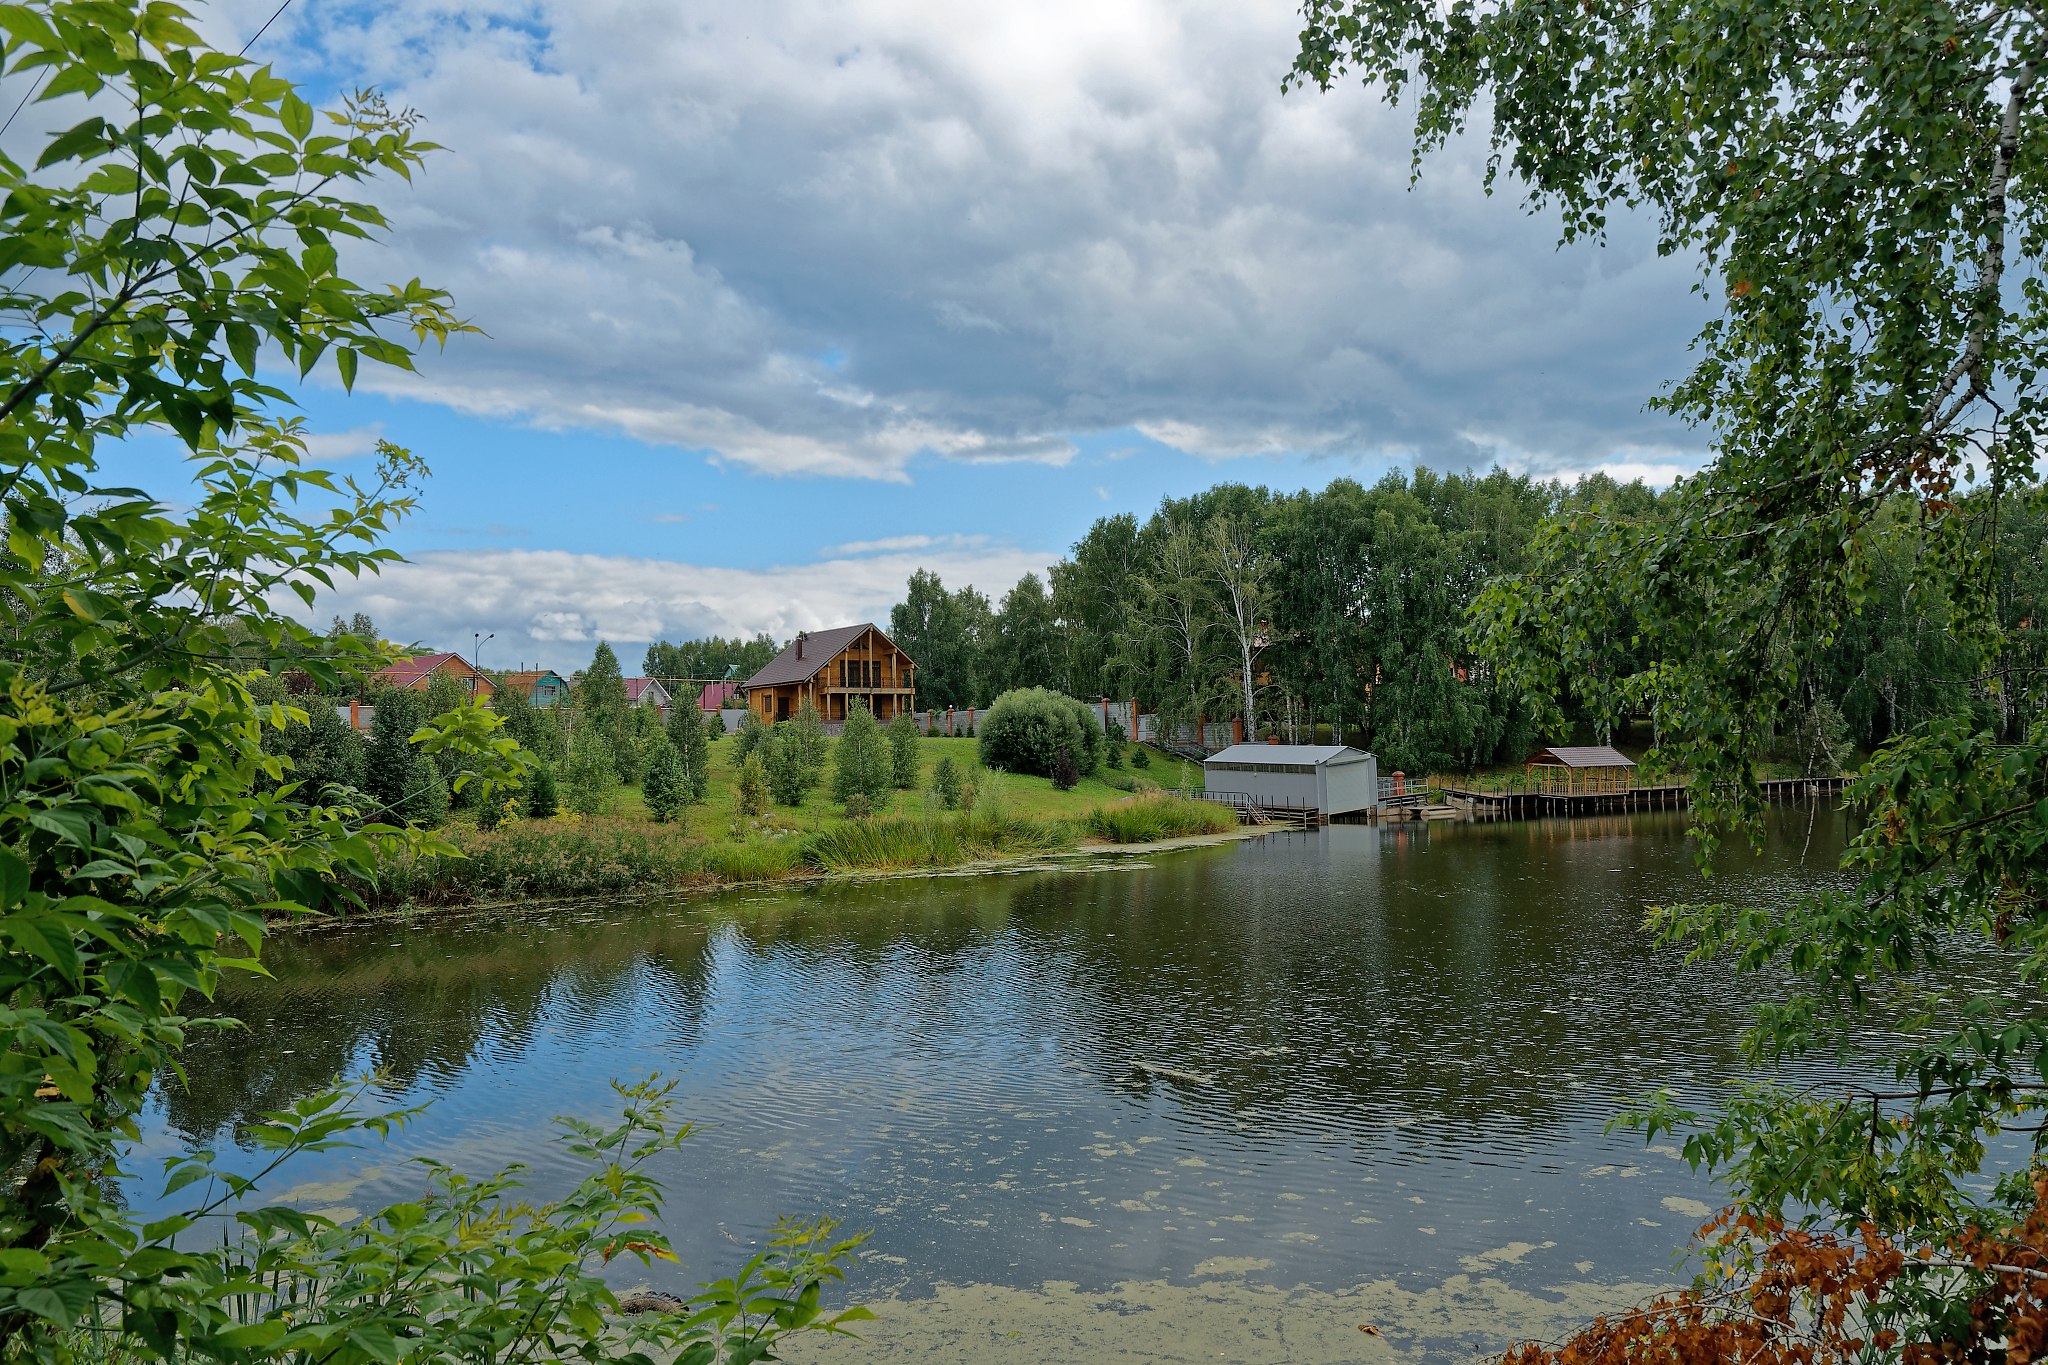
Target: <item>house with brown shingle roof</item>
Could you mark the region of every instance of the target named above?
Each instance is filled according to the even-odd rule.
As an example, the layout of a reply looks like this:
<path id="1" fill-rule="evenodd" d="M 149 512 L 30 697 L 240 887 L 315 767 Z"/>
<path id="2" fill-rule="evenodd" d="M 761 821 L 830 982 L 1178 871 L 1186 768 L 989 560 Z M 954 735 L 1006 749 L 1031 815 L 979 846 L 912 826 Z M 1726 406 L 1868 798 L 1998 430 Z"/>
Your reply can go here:
<path id="1" fill-rule="evenodd" d="M 898 714 L 914 710 L 914 661 L 871 622 L 799 634 L 795 640 L 744 684 L 749 710 L 770 724 L 793 717 L 804 700 L 811 700 L 827 723 L 844 721 L 850 704 L 863 700 L 877 719 L 886 722 Z"/>
<path id="2" fill-rule="evenodd" d="M 495 690 L 494 684 L 459 655 L 447 652 L 435 652 L 400 661 L 371 674 L 367 682 L 372 689 L 381 686 L 400 690 L 425 691 L 436 674 L 453 677 L 478 699 L 488 699 Z"/>

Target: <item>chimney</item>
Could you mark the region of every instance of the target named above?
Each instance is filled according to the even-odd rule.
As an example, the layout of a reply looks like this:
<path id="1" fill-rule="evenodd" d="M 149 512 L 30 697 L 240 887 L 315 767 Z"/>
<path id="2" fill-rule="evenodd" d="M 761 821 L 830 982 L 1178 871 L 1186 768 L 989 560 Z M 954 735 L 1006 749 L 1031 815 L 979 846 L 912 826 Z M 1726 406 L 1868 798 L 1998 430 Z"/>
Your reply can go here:
<path id="1" fill-rule="evenodd" d="M 801 632 L 796 636 L 797 656 L 797 660 L 803 660 L 805 653 L 805 646 L 807 638 L 807 633 Z"/>

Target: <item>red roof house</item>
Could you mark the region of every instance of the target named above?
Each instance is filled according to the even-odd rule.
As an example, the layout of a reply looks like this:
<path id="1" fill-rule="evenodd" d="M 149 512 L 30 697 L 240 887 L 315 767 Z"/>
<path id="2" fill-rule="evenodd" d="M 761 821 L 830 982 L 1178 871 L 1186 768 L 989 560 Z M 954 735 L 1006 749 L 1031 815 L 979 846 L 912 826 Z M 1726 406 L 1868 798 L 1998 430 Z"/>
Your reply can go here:
<path id="1" fill-rule="evenodd" d="M 727 681 L 707 684 L 700 693 L 697 703 L 699 711 L 710 712 L 738 706 L 740 702 L 740 685 L 736 682 Z"/>
<path id="2" fill-rule="evenodd" d="M 438 674 L 453 677 L 479 698 L 487 699 L 495 690 L 492 682 L 457 654 L 437 651 L 390 665 L 370 675 L 368 682 L 373 687 L 381 685 L 401 690 L 425 691 L 432 677 Z"/>

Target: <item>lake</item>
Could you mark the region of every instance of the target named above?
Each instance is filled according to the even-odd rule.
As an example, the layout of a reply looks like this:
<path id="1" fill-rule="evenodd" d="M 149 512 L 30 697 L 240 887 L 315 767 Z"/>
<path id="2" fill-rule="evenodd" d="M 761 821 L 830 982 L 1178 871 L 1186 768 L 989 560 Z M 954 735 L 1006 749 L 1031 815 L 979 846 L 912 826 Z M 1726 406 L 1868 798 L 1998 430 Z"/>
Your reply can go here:
<path id="1" fill-rule="evenodd" d="M 417 1191 L 403 1158 L 427 1154 L 477 1171 L 523 1160 L 543 1194 L 573 1178 L 549 1139 L 551 1115 L 606 1116 L 612 1077 L 671 1074 L 701 1129 L 667 1170 L 670 1232 L 685 1260 L 670 1285 L 726 1273 L 779 1212 L 832 1216 L 873 1233 L 849 1289 L 885 1313 L 861 1347 L 804 1348 L 793 1359 L 1335 1360 L 1467 1356 L 1631 1300 L 1684 1272 L 1674 1257 L 1718 1197 L 1667 1145 L 1604 1129 L 1619 1104 L 1656 1086 L 1706 1101 L 1740 1070 L 1735 1045 L 1750 993 L 1721 971 L 1651 947 L 1639 927 L 1645 904 L 1705 897 L 1680 816 L 1644 814 L 1529 823 L 1344 826 L 1180 852 L 1079 859 L 1008 874 L 875 879 L 697 897 L 383 922 L 283 936 L 266 950 L 274 981 L 235 981 L 223 1001 L 249 1029 L 201 1038 L 188 1056 L 189 1086 L 158 1091 L 135 1170 L 188 1142 L 232 1149 L 236 1124 L 344 1074 L 381 1069 L 386 1101 L 432 1107 L 389 1148 L 308 1157 L 279 1191 L 310 1209 L 367 1210 Z M 1719 859 L 1714 898 L 1776 900 L 1834 876 L 1843 822 L 1824 808 L 1774 811 L 1765 851 Z"/>

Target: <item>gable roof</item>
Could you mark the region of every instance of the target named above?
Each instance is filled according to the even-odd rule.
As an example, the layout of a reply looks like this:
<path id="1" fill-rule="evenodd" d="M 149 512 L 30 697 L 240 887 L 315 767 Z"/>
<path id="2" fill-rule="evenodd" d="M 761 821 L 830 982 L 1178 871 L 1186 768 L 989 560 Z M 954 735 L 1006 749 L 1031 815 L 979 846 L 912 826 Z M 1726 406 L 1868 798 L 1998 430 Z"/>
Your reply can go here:
<path id="1" fill-rule="evenodd" d="M 423 682 L 434 672 L 451 661 L 460 665 L 465 676 L 474 672 L 460 656 L 451 652 L 437 652 L 423 655 L 389 665 L 370 676 L 381 679 L 401 688 L 408 688 Z"/>
<path id="2" fill-rule="evenodd" d="M 890 638 L 871 623 L 862 624 L 809 632 L 793 642 L 744 684 L 748 688 L 793 684 L 808 681 L 866 632 L 872 630 L 892 649 L 904 653 Z M 802 656 L 797 655 L 801 646 Z"/>
<path id="3" fill-rule="evenodd" d="M 550 669 L 510 671 L 501 675 L 501 685 L 530 693 L 544 680 L 551 678 L 558 684 L 566 688 L 567 682 L 554 670 Z"/>
<path id="4" fill-rule="evenodd" d="M 1371 755 L 1348 746 L 1332 745 L 1277 745 L 1261 743 L 1237 743 L 1208 756 L 1203 762 L 1223 764 L 1255 763 L 1274 766 L 1312 768 L 1334 763 L 1349 763 L 1366 760 Z"/>
<path id="5" fill-rule="evenodd" d="M 668 690 L 656 679 L 644 676 L 623 678 L 626 697 L 629 704 L 638 704 L 651 688 L 656 692 L 660 700 L 665 701 L 669 698 Z"/>
<path id="6" fill-rule="evenodd" d="M 1634 762 L 1611 746 L 1552 746 L 1539 751 L 1528 761 L 1533 764 L 1552 764 L 1575 768 L 1635 767 Z"/>
<path id="7" fill-rule="evenodd" d="M 736 699 L 739 689 L 739 684 L 731 681 L 709 683 L 701 691 L 697 700 L 697 709 L 706 711 L 720 709 Z"/>

